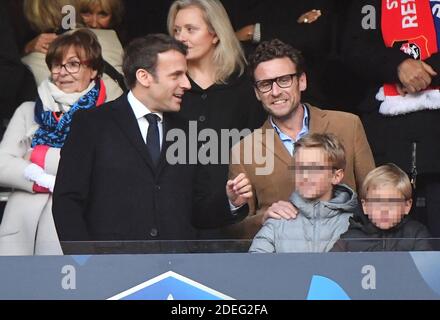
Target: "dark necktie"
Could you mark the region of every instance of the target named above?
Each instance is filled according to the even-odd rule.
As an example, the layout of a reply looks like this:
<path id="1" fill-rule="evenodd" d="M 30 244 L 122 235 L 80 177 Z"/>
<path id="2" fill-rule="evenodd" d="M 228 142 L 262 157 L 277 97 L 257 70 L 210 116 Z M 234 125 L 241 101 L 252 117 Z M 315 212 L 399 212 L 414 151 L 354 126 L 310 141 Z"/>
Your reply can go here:
<path id="1" fill-rule="evenodd" d="M 154 165 L 157 166 L 159 160 L 160 154 L 160 140 L 159 133 L 158 122 L 160 119 L 158 115 L 150 113 L 151 114 L 144 115 L 147 120 L 149 124 L 146 141 L 146 144 L 150 155 Z"/>

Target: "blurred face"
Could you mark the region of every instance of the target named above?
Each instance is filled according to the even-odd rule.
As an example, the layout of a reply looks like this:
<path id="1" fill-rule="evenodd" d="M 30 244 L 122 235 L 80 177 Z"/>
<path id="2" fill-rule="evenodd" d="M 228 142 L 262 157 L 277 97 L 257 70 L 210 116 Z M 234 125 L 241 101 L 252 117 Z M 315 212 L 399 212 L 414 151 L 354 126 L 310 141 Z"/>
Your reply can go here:
<path id="1" fill-rule="evenodd" d="M 218 40 L 217 36 L 209 31 L 208 25 L 203 18 L 203 12 L 197 7 L 191 6 L 184 9 L 179 10 L 174 21 L 174 37 L 188 46 L 188 53 L 187 57 L 188 61 L 196 61 L 205 58 L 211 58 L 214 52 Z"/>
<path id="2" fill-rule="evenodd" d="M 109 29 L 111 24 L 112 14 L 103 10 L 100 4 L 96 4 L 87 10 L 82 12 L 81 13 L 81 17 L 85 25 L 90 28 L 101 29 Z"/>
<path id="3" fill-rule="evenodd" d="M 150 102 L 148 106 L 152 112 L 175 112 L 179 111 L 183 95 L 185 91 L 192 88 L 186 75 L 187 69 L 187 65 L 185 56 L 179 52 L 174 50 L 170 50 L 159 54 L 155 77 L 150 76 L 150 80 L 148 84 Z"/>
<path id="4" fill-rule="evenodd" d="M 66 93 L 75 93 L 84 91 L 90 84 L 92 80 L 96 78 L 98 72 L 87 66 L 87 61 L 78 56 L 74 47 L 70 47 L 64 56 L 61 64 L 57 63 L 52 64 L 51 73 L 51 77 L 54 84 L 62 91 Z"/>
<path id="5" fill-rule="evenodd" d="M 332 165 L 329 161 L 327 155 L 323 149 L 319 148 L 310 148 L 300 147 L 295 154 L 295 189 L 302 197 L 310 201 L 312 200 L 327 201 L 331 200 L 333 191 L 333 186 L 341 182 L 343 175 L 343 170 L 333 170 Z"/>
<path id="6" fill-rule="evenodd" d="M 368 190 L 366 197 L 366 199 L 362 199 L 362 204 L 364 212 L 368 215 L 370 221 L 379 228 L 383 230 L 389 229 L 397 225 L 402 220 L 403 216 L 408 214 L 412 205 L 412 200 L 405 200 L 403 195 L 398 189 L 391 185 L 387 184 L 388 185 L 382 185 Z"/>
<path id="7" fill-rule="evenodd" d="M 276 119 L 284 119 L 289 118 L 298 107 L 301 100 L 301 92 L 306 89 L 306 77 L 304 73 L 300 76 L 295 76 L 291 78 L 291 82 L 287 81 L 287 75 L 296 74 L 296 66 L 289 58 L 285 57 L 286 58 L 279 58 L 260 63 L 255 70 L 254 74 L 255 82 L 266 81 L 270 82 L 270 80 L 278 78 L 278 81 L 273 82 L 271 90 L 264 93 L 255 88 L 257 99 L 261 101 L 266 111 Z M 291 85 L 286 87 L 285 86 L 291 83 Z M 278 83 L 282 84 L 282 88 Z"/>

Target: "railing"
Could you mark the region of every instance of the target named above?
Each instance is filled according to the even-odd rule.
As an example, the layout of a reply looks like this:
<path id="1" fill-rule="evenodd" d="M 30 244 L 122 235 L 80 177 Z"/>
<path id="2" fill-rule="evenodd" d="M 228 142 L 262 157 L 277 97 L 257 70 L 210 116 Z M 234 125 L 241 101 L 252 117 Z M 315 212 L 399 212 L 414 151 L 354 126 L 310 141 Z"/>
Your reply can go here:
<path id="1" fill-rule="evenodd" d="M 185 300 L 190 299 L 216 300 L 227 299 L 250 300 L 332 299 L 336 300 L 375 299 L 440 299 L 440 252 L 415 252 L 311 253 L 259 254 L 245 253 L 250 241 L 233 241 L 181 242 L 158 242 L 63 243 L 64 250 L 89 253 L 91 248 L 97 255 L 83 255 L 11 257 L 0 257 L 0 299 L 85 299 L 102 300 L 106 299 Z M 225 251 L 230 253 L 211 253 L 215 251 Z"/>

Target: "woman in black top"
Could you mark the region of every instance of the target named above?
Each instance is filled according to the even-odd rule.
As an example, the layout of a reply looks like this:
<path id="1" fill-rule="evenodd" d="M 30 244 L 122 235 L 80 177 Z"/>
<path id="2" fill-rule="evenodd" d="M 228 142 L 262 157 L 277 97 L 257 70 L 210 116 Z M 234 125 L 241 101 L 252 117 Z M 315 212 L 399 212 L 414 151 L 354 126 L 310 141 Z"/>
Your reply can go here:
<path id="1" fill-rule="evenodd" d="M 266 117 L 264 110 L 256 98 L 250 79 L 245 75 L 246 61 L 241 46 L 235 35 L 227 14 L 221 3 L 216 0 L 176 0 L 171 7 L 168 16 L 168 25 L 169 33 L 187 45 L 189 49 L 187 57 L 188 65 L 188 74 L 192 87 L 184 96 L 179 115 L 186 121 L 192 121 L 192 125 L 197 124 L 197 130 L 210 129 L 214 130 L 219 138 L 217 151 L 218 156 L 211 157 L 211 161 L 207 165 L 199 156 L 197 180 L 194 187 L 202 192 L 196 192 L 201 195 L 195 201 L 196 208 L 203 204 L 209 204 L 210 212 L 199 212 L 195 209 L 194 224 L 200 228 L 217 228 L 234 222 L 238 217 L 231 214 L 229 204 L 226 197 L 225 188 L 228 176 L 228 161 L 222 161 L 232 146 L 232 141 L 220 141 L 222 129 L 230 130 L 235 129 L 242 130 L 259 128 L 263 123 Z M 206 144 L 199 145 L 199 153 L 205 154 L 203 149 L 210 143 L 205 140 Z M 217 237 L 222 235 L 211 233 L 210 237 Z"/>

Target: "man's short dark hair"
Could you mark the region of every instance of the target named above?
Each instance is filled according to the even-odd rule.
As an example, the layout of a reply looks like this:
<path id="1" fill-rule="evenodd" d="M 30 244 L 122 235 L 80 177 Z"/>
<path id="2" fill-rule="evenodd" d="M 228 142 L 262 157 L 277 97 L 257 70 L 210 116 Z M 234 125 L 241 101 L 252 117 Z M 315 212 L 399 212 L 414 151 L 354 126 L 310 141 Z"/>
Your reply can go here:
<path id="1" fill-rule="evenodd" d="M 136 84 L 136 72 L 140 69 L 144 69 L 155 76 L 158 59 L 158 54 L 172 50 L 178 51 L 179 52 L 186 56 L 187 52 L 187 48 L 184 44 L 169 36 L 164 34 L 152 34 L 135 39 L 127 46 L 124 52 L 123 63 L 123 70 L 127 85 L 131 90 Z"/>
<path id="2" fill-rule="evenodd" d="M 294 48 L 290 45 L 285 43 L 278 39 L 274 39 L 270 41 L 264 41 L 259 44 L 254 53 L 250 56 L 249 61 L 249 70 L 251 74 L 252 78 L 254 78 L 254 73 L 256 69 L 260 63 L 268 61 L 279 58 L 283 58 L 288 57 L 296 66 L 296 71 L 299 77 L 305 70 L 305 64 L 304 59 L 300 51 Z"/>

